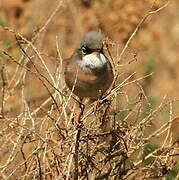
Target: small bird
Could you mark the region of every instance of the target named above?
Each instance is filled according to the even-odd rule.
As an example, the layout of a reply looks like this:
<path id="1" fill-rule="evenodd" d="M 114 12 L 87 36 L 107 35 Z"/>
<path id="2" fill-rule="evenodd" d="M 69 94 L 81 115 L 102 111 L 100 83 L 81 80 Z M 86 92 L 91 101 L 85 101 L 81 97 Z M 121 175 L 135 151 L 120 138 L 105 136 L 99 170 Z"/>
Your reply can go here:
<path id="1" fill-rule="evenodd" d="M 103 48 L 103 41 L 102 36 L 100 33 L 93 31 L 89 32 L 87 32 L 82 38 L 80 42 L 74 52 L 72 56 L 68 59 L 64 61 L 64 76 L 67 87 L 76 95 L 81 99 L 85 98 L 96 99 L 97 99 L 107 91 L 111 85 L 114 78 L 114 76 L 111 64 L 107 57 L 104 55 Z"/>

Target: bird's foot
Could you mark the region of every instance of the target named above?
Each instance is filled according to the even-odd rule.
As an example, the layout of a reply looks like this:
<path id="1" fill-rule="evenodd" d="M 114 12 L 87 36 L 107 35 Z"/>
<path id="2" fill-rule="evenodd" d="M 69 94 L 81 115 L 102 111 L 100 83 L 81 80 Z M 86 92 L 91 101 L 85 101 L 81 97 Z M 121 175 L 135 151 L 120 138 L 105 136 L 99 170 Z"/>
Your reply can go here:
<path id="1" fill-rule="evenodd" d="M 83 125 L 81 120 L 79 116 L 80 115 L 75 115 L 74 119 L 73 120 L 73 125 L 77 128 L 83 127 L 81 126 Z"/>
<path id="2" fill-rule="evenodd" d="M 100 99 L 98 99 L 94 101 L 91 105 L 93 109 L 93 112 L 96 113 L 98 108 L 100 104 Z"/>

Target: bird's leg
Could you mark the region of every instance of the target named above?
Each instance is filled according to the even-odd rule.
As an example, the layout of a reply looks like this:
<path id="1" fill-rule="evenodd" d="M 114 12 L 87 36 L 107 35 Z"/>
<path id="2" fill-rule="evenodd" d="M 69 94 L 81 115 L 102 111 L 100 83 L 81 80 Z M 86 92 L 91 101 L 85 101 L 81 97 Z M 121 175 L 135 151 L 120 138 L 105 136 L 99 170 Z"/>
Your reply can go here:
<path id="1" fill-rule="evenodd" d="M 82 116 L 85 108 L 85 106 L 82 102 L 83 100 L 81 97 L 79 101 L 78 104 L 79 102 L 79 107 L 77 108 L 75 117 L 74 118 L 74 122 L 73 122 L 76 127 L 81 127 L 82 124 L 81 119 Z"/>
<path id="2" fill-rule="evenodd" d="M 91 105 L 93 109 L 94 114 L 96 114 L 98 107 L 99 107 L 100 99 L 97 99 L 93 101 Z"/>

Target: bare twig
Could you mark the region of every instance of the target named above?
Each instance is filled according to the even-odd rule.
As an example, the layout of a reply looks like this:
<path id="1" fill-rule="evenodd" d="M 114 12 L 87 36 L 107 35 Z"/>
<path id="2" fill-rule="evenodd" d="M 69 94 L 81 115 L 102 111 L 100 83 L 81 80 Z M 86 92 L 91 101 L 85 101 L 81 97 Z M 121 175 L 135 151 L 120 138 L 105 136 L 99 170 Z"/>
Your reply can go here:
<path id="1" fill-rule="evenodd" d="M 4 64 L 1 69 L 1 73 L 2 85 L 2 92 L 1 105 L 1 109 L 0 118 L 4 118 L 4 104 L 5 90 L 6 83 L 5 82 L 4 71 L 4 67 L 5 69 Z"/>
<path id="2" fill-rule="evenodd" d="M 79 148 L 80 138 L 81 132 L 81 128 L 79 128 L 81 127 L 77 128 L 76 133 L 75 141 L 75 145 L 74 160 L 74 180 L 78 180 L 79 174 Z"/>
<path id="3" fill-rule="evenodd" d="M 133 32 L 130 36 L 121 52 L 119 56 L 119 59 L 117 63 L 119 65 L 120 62 L 124 53 L 128 47 L 130 43 L 134 37 L 141 27 L 142 25 L 146 20 L 147 19 L 151 16 L 155 14 L 164 9 L 168 5 L 169 1 L 161 7 L 156 10 L 150 11 L 147 13 L 137 25 L 134 31 Z"/>

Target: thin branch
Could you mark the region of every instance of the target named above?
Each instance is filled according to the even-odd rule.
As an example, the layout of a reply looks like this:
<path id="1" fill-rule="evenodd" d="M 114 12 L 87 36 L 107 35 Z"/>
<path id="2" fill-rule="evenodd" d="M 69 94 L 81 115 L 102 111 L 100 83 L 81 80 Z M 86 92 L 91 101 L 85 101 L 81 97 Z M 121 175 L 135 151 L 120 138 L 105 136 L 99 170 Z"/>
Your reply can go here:
<path id="1" fill-rule="evenodd" d="M 4 74 L 4 67 L 5 69 L 4 65 L 3 65 L 0 72 L 2 81 L 2 92 L 1 105 L 1 109 L 0 118 L 4 118 L 4 102 L 5 92 L 5 88 L 6 84 Z"/>
<path id="2" fill-rule="evenodd" d="M 122 57 L 129 45 L 132 40 L 143 24 L 146 20 L 147 19 L 151 16 L 157 13 L 162 10 L 168 6 L 169 1 L 161 7 L 156 10 L 152 11 L 149 11 L 142 19 L 137 25 L 135 29 L 131 35 L 130 36 L 121 52 L 119 56 L 119 59 L 117 63 L 119 66 L 120 60 L 121 62 Z"/>

